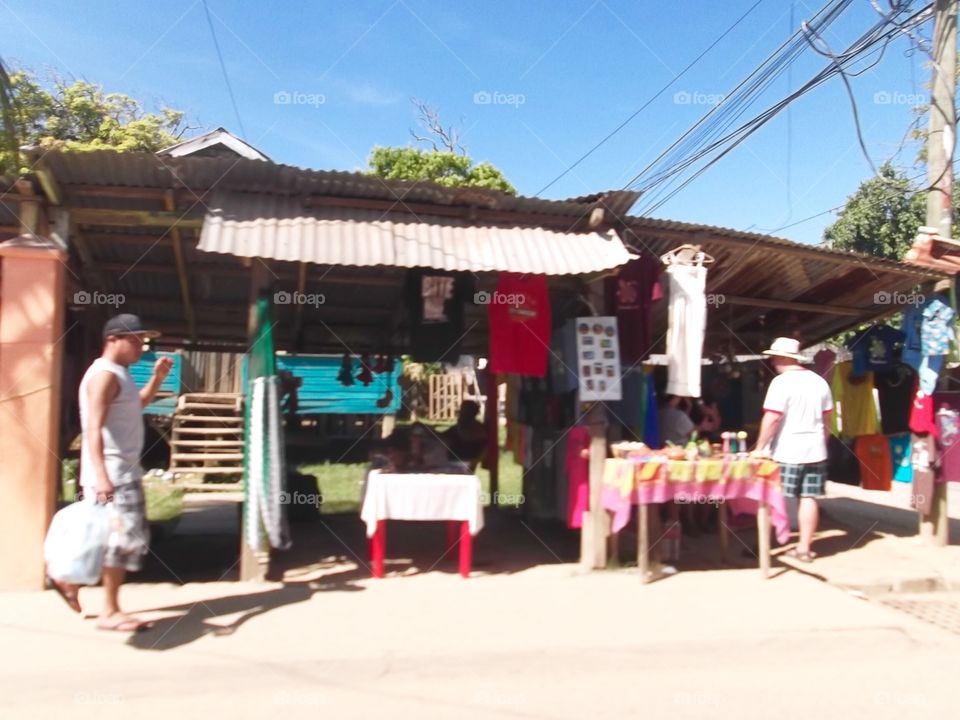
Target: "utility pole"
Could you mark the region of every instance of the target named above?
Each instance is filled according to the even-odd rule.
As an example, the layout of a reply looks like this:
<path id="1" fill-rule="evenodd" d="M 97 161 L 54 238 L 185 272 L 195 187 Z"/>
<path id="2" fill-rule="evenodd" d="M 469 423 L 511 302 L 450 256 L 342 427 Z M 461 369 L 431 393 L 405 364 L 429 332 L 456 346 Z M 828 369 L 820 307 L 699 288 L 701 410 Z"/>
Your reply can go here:
<path id="1" fill-rule="evenodd" d="M 955 110 L 958 0 L 935 0 L 935 22 L 932 51 L 934 64 L 928 140 L 928 191 L 926 224 L 939 238 L 951 239 L 952 214 L 953 158 L 956 140 L 956 114 Z M 948 545 L 947 484 L 935 485 L 932 513 L 925 522 L 921 516 L 920 535 L 938 546 Z"/>

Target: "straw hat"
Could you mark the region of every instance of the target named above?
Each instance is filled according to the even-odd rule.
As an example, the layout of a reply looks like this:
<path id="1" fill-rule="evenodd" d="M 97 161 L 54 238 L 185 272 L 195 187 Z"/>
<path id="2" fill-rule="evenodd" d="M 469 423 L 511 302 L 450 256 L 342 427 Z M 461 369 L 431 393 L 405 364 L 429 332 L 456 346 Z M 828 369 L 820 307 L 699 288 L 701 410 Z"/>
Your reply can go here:
<path id="1" fill-rule="evenodd" d="M 781 337 L 774 340 L 769 350 L 762 351 L 764 355 L 785 357 L 800 361 L 804 359 L 800 352 L 800 345 L 798 340 L 786 337 Z"/>

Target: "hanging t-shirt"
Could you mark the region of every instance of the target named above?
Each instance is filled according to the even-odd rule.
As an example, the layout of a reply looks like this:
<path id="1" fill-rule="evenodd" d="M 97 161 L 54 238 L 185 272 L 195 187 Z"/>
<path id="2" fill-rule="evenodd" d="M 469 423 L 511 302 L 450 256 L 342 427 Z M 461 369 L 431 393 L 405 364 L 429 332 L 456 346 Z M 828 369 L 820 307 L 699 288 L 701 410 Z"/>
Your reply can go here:
<path id="1" fill-rule="evenodd" d="M 415 362 L 447 362 L 454 363 L 459 359 L 461 343 L 464 332 L 464 305 L 472 297 L 474 284 L 471 275 L 464 273 L 455 273 L 426 269 L 417 269 L 409 271 L 406 282 L 405 295 L 410 321 L 410 355 Z"/>
<path id="2" fill-rule="evenodd" d="M 887 325 L 876 325 L 854 336 L 846 345 L 852 354 L 854 376 L 859 377 L 868 371 L 881 372 L 887 372 L 893 369 L 897 359 L 896 348 L 903 343 L 904 336 L 902 332 Z"/>
<path id="3" fill-rule="evenodd" d="M 832 386 L 834 402 L 838 409 L 833 418 L 833 432 L 846 437 L 857 437 L 863 435 L 872 435 L 878 432 L 879 424 L 873 395 L 874 385 L 873 372 L 867 372 L 859 379 L 852 376 L 852 362 L 848 361 L 836 365 L 833 373 Z"/>
<path id="4" fill-rule="evenodd" d="M 909 427 L 912 432 L 916 434 L 932 434 L 936 436 L 938 432 L 935 420 L 934 411 L 934 404 L 932 395 L 927 395 L 920 391 L 918 391 L 912 403 L 909 421 Z"/>
<path id="5" fill-rule="evenodd" d="M 922 318 L 921 333 L 921 351 L 923 355 L 945 355 L 949 352 L 950 344 L 954 337 L 953 322 L 956 314 L 946 297 L 940 295 L 934 295 L 925 302 L 921 309 Z"/>
<path id="6" fill-rule="evenodd" d="M 832 436 L 828 441 L 828 476 L 831 481 L 856 486 L 860 486 L 860 466 L 856 455 L 850 442 L 846 442 L 836 436 Z"/>
<path id="7" fill-rule="evenodd" d="M 915 372 L 907 365 L 899 362 L 891 371 L 881 374 L 875 373 L 874 378 L 879 400 L 882 430 L 884 434 L 892 434 L 908 432 L 910 410 L 915 393 L 917 380 Z"/>
<path id="8" fill-rule="evenodd" d="M 860 474 L 863 488 L 870 490 L 883 490 L 887 491 L 891 489 L 893 472 L 889 443 L 886 437 L 882 435 L 858 436 L 854 443 L 854 448 L 860 467 Z"/>
<path id="9" fill-rule="evenodd" d="M 949 392 L 943 391 L 934 394 L 935 417 L 938 431 L 941 454 L 941 482 L 960 482 L 960 392 Z"/>
<path id="10" fill-rule="evenodd" d="M 551 329 L 551 310 L 546 275 L 528 275 L 504 272 L 499 275 L 496 291 L 489 299 L 488 312 L 490 344 L 490 369 L 496 373 L 510 373 L 535 377 L 543 377 L 547 371 Z"/>
<path id="11" fill-rule="evenodd" d="M 911 437 L 909 433 L 894 435 L 889 437 L 890 452 L 893 468 L 893 480 L 896 482 L 909 483 L 913 481 L 913 476 L 911 458 Z"/>
<path id="12" fill-rule="evenodd" d="M 643 253 L 641 257 L 630 261 L 620 268 L 616 276 L 607 278 L 605 282 L 605 296 L 607 313 L 617 317 L 621 362 L 629 367 L 647 358 L 651 352 L 651 310 L 654 302 L 663 297 L 663 290 L 659 279 L 662 268 L 660 261 L 648 253 Z"/>

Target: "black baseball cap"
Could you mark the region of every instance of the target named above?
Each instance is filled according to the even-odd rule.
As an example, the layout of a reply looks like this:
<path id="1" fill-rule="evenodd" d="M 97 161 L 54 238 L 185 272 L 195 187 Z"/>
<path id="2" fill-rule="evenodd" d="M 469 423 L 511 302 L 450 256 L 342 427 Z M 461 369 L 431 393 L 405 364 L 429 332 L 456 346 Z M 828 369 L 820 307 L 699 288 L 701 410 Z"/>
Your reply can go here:
<path id="1" fill-rule="evenodd" d="M 125 313 L 114 316 L 105 323 L 103 330 L 103 339 L 107 339 L 110 336 L 133 335 L 139 335 L 148 338 L 154 338 L 160 336 L 160 331 L 145 329 L 139 317 L 133 314 Z"/>

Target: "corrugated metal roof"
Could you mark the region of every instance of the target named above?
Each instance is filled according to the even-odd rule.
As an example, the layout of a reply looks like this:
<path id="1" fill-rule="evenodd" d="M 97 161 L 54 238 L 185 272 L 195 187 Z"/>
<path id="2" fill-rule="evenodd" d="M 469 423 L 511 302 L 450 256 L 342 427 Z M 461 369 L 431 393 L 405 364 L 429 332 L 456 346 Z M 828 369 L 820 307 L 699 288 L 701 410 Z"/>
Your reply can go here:
<path id="1" fill-rule="evenodd" d="M 517 196 L 481 188 L 452 188 L 425 181 L 386 180 L 365 173 L 306 169 L 276 163 L 244 158 L 189 156 L 158 156 L 148 152 L 121 152 L 102 150 L 78 153 L 58 150 L 44 152 L 36 147 L 26 152 L 32 162 L 39 162 L 53 173 L 68 195 L 70 185 L 104 185 L 126 187 L 166 189 L 184 187 L 200 192 L 215 188 L 290 195 L 316 195 L 435 204 L 447 206 L 473 206 L 507 212 L 529 213 L 557 217 L 582 218 L 595 207 L 606 207 L 621 216 L 639 197 L 636 192 L 610 191 L 572 200 L 550 200 Z M 100 207 L 113 207 L 101 199 Z"/>
<path id="2" fill-rule="evenodd" d="M 327 265 L 417 267 L 476 272 L 504 271 L 557 275 L 590 273 L 616 268 L 631 259 L 627 249 L 614 233 L 562 233 L 541 228 L 477 225 L 455 218 L 336 208 L 306 208 L 296 199 L 275 196 L 220 192 L 212 196 L 198 246 L 199 251 Z"/>

